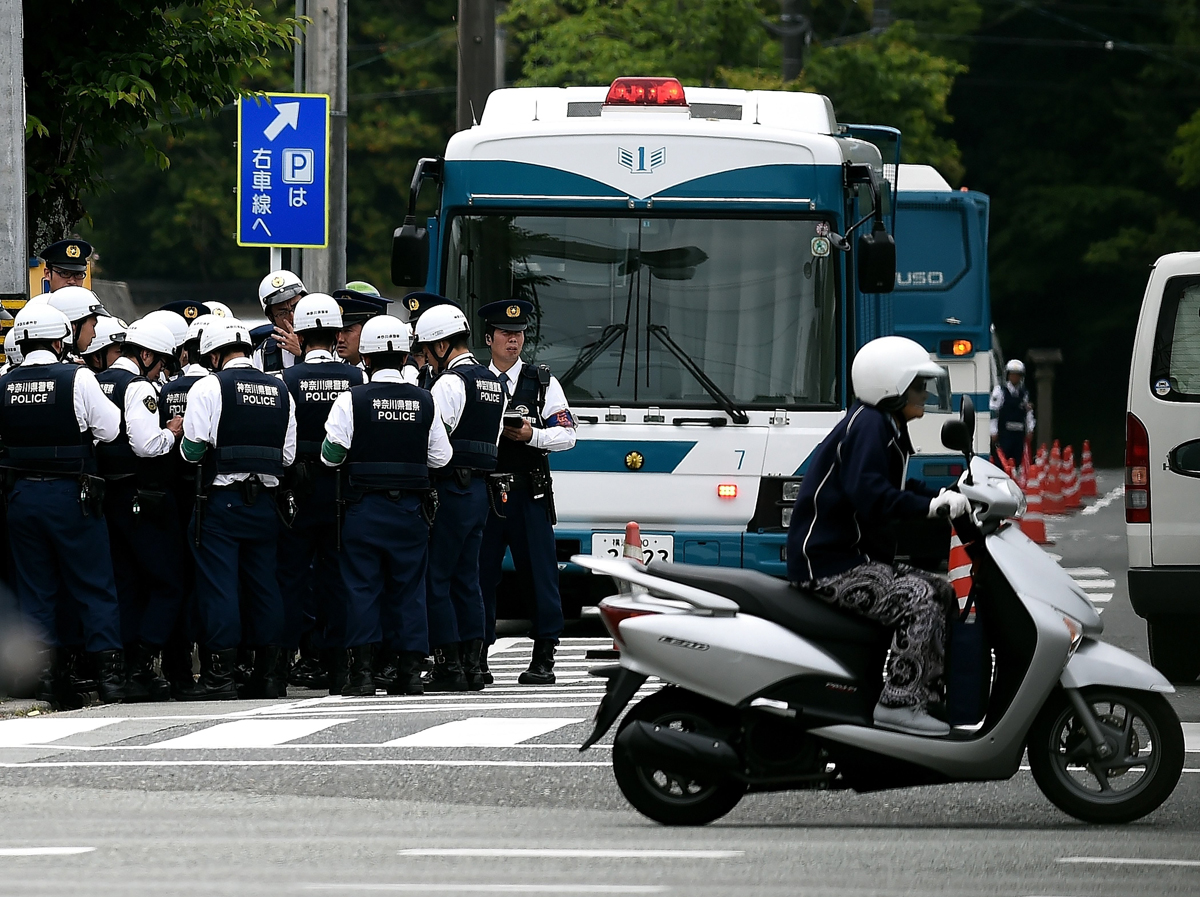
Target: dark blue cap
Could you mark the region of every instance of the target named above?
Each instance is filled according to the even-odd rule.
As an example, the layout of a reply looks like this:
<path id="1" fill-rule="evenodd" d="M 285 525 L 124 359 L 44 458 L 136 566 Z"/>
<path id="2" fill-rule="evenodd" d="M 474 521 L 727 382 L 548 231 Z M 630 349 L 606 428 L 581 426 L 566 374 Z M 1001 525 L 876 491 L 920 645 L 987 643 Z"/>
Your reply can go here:
<path id="1" fill-rule="evenodd" d="M 433 307 L 444 305 L 449 305 L 462 310 L 458 302 L 431 292 L 418 291 L 406 295 L 402 301 L 409 314 L 409 323 L 415 323 L 422 313 Z"/>
<path id="2" fill-rule="evenodd" d="M 534 304 L 525 300 L 511 299 L 488 303 L 479 309 L 478 314 L 488 326 L 510 331 L 525 331 L 530 323 L 530 317 L 534 309 Z"/>
<path id="3" fill-rule="evenodd" d="M 339 289 L 330 294 L 337 301 L 342 313 L 343 325 L 347 326 L 364 322 L 370 318 L 386 312 L 387 307 L 393 300 L 380 296 L 373 296 L 349 289 Z"/>
<path id="4" fill-rule="evenodd" d="M 92 254 L 93 248 L 87 241 L 76 239 L 65 239 L 52 244 L 43 251 L 40 256 L 47 266 L 51 266 L 73 272 L 82 272 L 87 270 L 87 258 Z"/>
<path id="5" fill-rule="evenodd" d="M 166 303 L 159 310 L 175 312 L 181 316 L 189 323 L 201 316 L 210 313 L 210 310 L 200 302 L 185 299 Z"/>

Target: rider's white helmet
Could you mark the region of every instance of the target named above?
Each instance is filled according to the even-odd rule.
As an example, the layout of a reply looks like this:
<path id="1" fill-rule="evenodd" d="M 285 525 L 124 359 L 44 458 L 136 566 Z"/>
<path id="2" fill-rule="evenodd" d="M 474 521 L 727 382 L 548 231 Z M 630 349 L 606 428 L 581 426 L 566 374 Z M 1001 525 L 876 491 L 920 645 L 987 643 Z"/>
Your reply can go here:
<path id="1" fill-rule="evenodd" d="M 461 309 L 452 305 L 438 305 L 420 315 L 415 327 L 417 341 L 426 344 L 449 338 L 460 333 L 470 333 L 470 327 L 467 318 Z"/>
<path id="2" fill-rule="evenodd" d="M 90 355 L 107 348 L 112 345 L 121 343 L 124 339 L 127 325 L 117 317 L 100 317 L 97 321 L 93 338 L 84 355 Z"/>
<path id="3" fill-rule="evenodd" d="M 902 396 L 916 378 L 936 378 L 944 373 L 943 369 L 930 359 L 928 352 L 918 343 L 905 337 L 885 336 L 871 341 L 859 350 L 853 361 L 851 375 L 854 392 L 861 401 L 872 406 Z"/>
<path id="4" fill-rule="evenodd" d="M 374 353 L 393 352 L 401 353 L 410 351 L 411 345 L 411 332 L 409 326 L 398 318 L 384 314 L 371 317 L 363 324 L 359 344 L 360 355 L 369 355 Z"/>
<path id="5" fill-rule="evenodd" d="M 312 330 L 327 329 L 340 330 L 343 326 L 341 308 L 333 297 L 323 293 L 309 293 L 297 303 L 293 317 L 293 330 L 298 333 Z"/>
<path id="6" fill-rule="evenodd" d="M 218 319 L 203 330 L 201 335 L 200 352 L 204 356 L 230 345 L 241 344 L 248 350 L 252 347 L 252 341 L 248 327 L 235 318 Z"/>
<path id="7" fill-rule="evenodd" d="M 264 311 L 271 305 L 287 301 L 295 297 L 304 295 L 307 291 L 301 279 L 291 271 L 283 269 L 268 274 L 260 283 L 258 294 L 260 303 Z"/>
<path id="8" fill-rule="evenodd" d="M 1017 359 L 1012 359 L 1007 362 L 1005 369 L 1006 373 L 1017 373 L 1023 376 L 1026 374 L 1026 368 L 1023 362 Z"/>

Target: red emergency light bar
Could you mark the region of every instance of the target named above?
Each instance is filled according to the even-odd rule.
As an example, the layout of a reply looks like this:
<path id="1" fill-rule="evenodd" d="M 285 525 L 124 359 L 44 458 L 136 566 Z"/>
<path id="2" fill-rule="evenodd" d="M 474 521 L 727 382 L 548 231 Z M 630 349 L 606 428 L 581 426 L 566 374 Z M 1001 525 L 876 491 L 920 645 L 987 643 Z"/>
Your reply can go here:
<path id="1" fill-rule="evenodd" d="M 603 105 L 610 106 L 669 106 L 684 107 L 688 106 L 682 85 L 676 78 L 664 77 L 622 77 L 613 81 Z"/>

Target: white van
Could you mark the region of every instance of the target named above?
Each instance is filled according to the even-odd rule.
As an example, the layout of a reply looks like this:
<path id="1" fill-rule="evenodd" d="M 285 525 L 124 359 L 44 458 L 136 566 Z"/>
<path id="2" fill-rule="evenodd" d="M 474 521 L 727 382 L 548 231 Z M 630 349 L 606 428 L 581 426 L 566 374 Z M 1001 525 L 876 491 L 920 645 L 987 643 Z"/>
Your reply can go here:
<path id="1" fill-rule="evenodd" d="M 1129 552 L 1128 584 L 1133 609 L 1148 622 L 1150 652 L 1152 663 L 1172 681 L 1189 682 L 1200 676 L 1200 252 L 1163 255 L 1153 267 L 1143 301 L 1131 365 L 1127 411 L 1125 503 Z"/>

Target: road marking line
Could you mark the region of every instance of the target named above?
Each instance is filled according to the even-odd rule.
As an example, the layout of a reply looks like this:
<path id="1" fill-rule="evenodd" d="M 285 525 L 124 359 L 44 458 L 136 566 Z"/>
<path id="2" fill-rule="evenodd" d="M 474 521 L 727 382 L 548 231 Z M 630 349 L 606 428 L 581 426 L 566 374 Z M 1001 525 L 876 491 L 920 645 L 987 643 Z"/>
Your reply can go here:
<path id="1" fill-rule="evenodd" d="M 385 707 L 350 708 L 343 706 L 339 708 L 330 708 L 326 711 L 309 710 L 304 712 L 306 716 L 318 717 L 325 713 L 339 713 L 344 714 L 351 711 L 360 716 L 368 716 L 392 714 L 431 713 L 464 710 L 497 710 L 514 709 L 596 707 L 597 700 L 575 701 L 564 701 L 550 700 L 538 702 L 504 702 L 425 705 L 414 704 Z"/>
<path id="2" fill-rule="evenodd" d="M 265 747 L 260 750 L 315 750 L 324 751 L 394 749 L 383 743 L 286 743 Z M 156 743 L 136 745 L 62 746 L 55 746 L 55 751 L 63 753 L 90 753 L 153 752 L 159 747 Z M 495 745 L 489 746 L 497 749 L 518 750 L 565 750 L 578 751 L 580 745 L 572 743 L 537 743 L 529 744 L 519 743 L 510 745 Z M 600 743 L 592 746 L 596 749 L 612 749 L 612 744 Z"/>
<path id="3" fill-rule="evenodd" d="M 348 719 L 321 720 L 244 720 L 222 723 L 172 739 L 153 744 L 153 749 L 228 749 L 269 747 L 311 735 L 335 725 L 353 721 Z"/>
<path id="4" fill-rule="evenodd" d="M 1109 576 L 1110 574 L 1108 570 L 1104 568 L 1092 567 L 1064 567 L 1062 570 L 1073 578 L 1100 578 Z"/>
<path id="5" fill-rule="evenodd" d="M 1086 591 L 1092 589 L 1114 589 L 1116 584 L 1114 579 L 1096 580 L 1083 580 L 1075 579 L 1074 581 L 1077 586 Z"/>
<path id="6" fill-rule="evenodd" d="M 1112 593 L 1089 593 L 1088 598 L 1094 603 L 1104 603 L 1112 601 Z"/>
<path id="7" fill-rule="evenodd" d="M 1103 864 L 1126 865 L 1162 866 L 1191 867 L 1200 867 L 1200 860 L 1115 857 L 1061 857 L 1056 861 L 1061 864 Z"/>
<path id="8" fill-rule="evenodd" d="M 1124 494 L 1124 485 L 1119 485 L 1112 490 L 1093 504 L 1082 509 L 1081 515 L 1089 516 L 1097 513 L 1110 505 Z"/>
<path id="9" fill-rule="evenodd" d="M 720 859 L 744 857 L 744 850 L 671 849 L 559 848 L 412 848 L 398 850 L 398 855 L 404 857 L 467 857 L 490 858 L 665 858 Z"/>
<path id="10" fill-rule="evenodd" d="M 0 848 L 0 857 L 35 856 L 49 856 L 81 854 L 96 851 L 96 847 L 19 847 L 15 848 Z"/>
<path id="11" fill-rule="evenodd" d="M 354 891 L 460 893 L 532 893 L 625 894 L 666 893 L 670 888 L 659 885 L 550 884 L 528 884 L 484 883 L 480 884 L 424 883 L 371 884 L 310 884 L 303 886 L 309 890 Z"/>
<path id="12" fill-rule="evenodd" d="M 0 748 L 24 747 L 48 744 L 57 740 L 88 732 L 124 721 L 124 718 L 21 718 L 0 721 Z"/>
<path id="13" fill-rule="evenodd" d="M 366 766 L 397 767 L 411 766 L 415 767 L 512 768 L 609 768 L 611 763 L 607 761 L 539 761 L 502 760 L 406 759 L 301 760 L 273 759 L 254 760 L 242 759 L 214 760 L 59 761 L 14 763 L 0 763 L 0 769 L 126 768 L 223 767 L 343 767 Z"/>
<path id="14" fill-rule="evenodd" d="M 548 717 L 526 718 L 500 717 L 475 717 L 442 724 L 384 743 L 385 747 L 511 747 L 525 740 L 543 735 L 560 728 L 582 722 L 583 718 L 562 718 Z"/>

